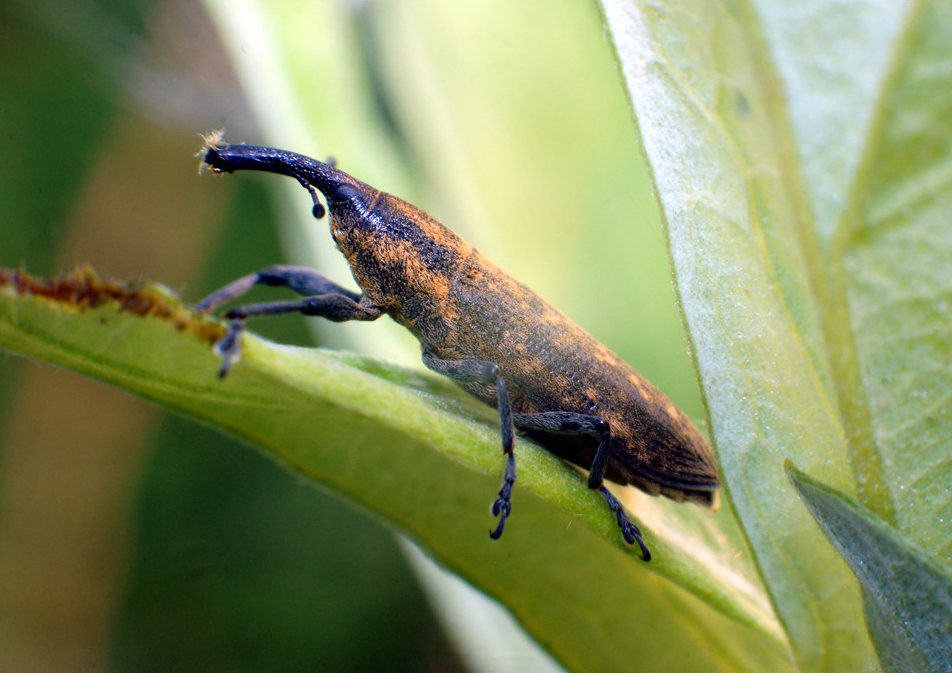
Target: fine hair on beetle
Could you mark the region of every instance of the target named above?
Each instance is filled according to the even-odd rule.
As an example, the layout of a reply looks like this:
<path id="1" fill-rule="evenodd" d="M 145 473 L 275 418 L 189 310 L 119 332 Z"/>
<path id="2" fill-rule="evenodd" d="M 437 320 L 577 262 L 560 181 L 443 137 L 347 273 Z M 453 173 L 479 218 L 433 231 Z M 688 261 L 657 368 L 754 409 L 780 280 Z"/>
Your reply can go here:
<path id="1" fill-rule="evenodd" d="M 601 493 L 628 546 L 638 545 L 643 561 L 652 558 L 641 532 L 603 481 L 635 486 L 647 493 L 714 507 L 719 483 L 714 453 L 690 420 L 660 391 L 606 347 L 423 210 L 372 187 L 336 168 L 333 161 L 321 162 L 296 153 L 265 147 L 223 143 L 219 133 L 206 138 L 201 164 L 219 173 L 247 170 L 268 171 L 296 179 L 311 195 L 315 218 L 328 217 L 332 237 L 347 260 L 359 290 L 350 290 L 313 269 L 275 264 L 230 283 L 196 304 L 205 313 L 239 297 L 257 285 L 288 287 L 302 299 L 248 304 L 224 312 L 229 328 L 214 350 L 221 359 L 220 377 L 226 376 L 241 354 L 241 335 L 249 318 L 296 313 L 335 321 L 372 321 L 385 314 L 408 329 L 420 342 L 424 366 L 449 378 L 499 412 L 502 451 L 506 457 L 503 483 L 490 509 L 499 522 L 489 536 L 499 538 L 512 511 L 511 495 L 516 481 L 515 438 L 517 430 L 551 452 L 589 472 L 588 486 Z"/>

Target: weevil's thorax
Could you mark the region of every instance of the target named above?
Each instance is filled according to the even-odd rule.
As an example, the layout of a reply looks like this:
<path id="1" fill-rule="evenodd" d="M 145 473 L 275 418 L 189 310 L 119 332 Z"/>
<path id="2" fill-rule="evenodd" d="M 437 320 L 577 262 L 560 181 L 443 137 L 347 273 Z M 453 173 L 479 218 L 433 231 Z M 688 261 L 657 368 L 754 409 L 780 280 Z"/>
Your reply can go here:
<path id="1" fill-rule="evenodd" d="M 368 188 L 352 195 L 348 200 L 330 202 L 331 231 L 338 246 L 349 262 L 356 281 L 368 296 L 428 345 L 438 346 L 446 329 L 446 303 L 456 274 L 464 262 L 473 253 L 473 248 L 454 233 L 423 211 L 389 194 Z"/>

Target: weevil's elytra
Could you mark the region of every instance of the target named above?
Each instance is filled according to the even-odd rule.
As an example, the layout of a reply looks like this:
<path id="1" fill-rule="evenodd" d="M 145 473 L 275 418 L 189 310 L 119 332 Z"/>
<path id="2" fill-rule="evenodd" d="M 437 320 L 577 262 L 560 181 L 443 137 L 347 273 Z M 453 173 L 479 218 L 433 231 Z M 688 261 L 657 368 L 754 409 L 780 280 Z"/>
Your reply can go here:
<path id="1" fill-rule="evenodd" d="M 425 212 L 389 194 L 381 192 L 326 163 L 281 150 L 245 145 L 225 145 L 211 138 L 202 161 L 216 171 L 263 170 L 296 178 L 312 195 L 315 217 L 324 215 L 316 194 L 319 190 L 327 200 L 332 237 L 348 261 L 361 292 L 350 291 L 311 269 L 276 265 L 232 282 L 198 304 L 199 310 L 208 311 L 243 294 L 256 284 L 287 286 L 304 299 L 245 305 L 225 312 L 231 328 L 215 350 L 223 359 L 219 375 L 225 376 L 240 354 L 244 321 L 252 317 L 297 312 L 337 321 L 374 320 L 386 313 L 409 329 L 420 342 L 425 366 L 449 377 L 500 413 L 503 449 L 507 459 L 503 485 L 491 510 L 500 519 L 491 536 L 498 539 L 511 512 L 511 493 L 517 476 L 513 448 L 515 428 L 558 456 L 589 470 L 588 486 L 601 492 L 629 545 L 638 544 L 644 561 L 651 558 L 640 532 L 602 480 L 634 485 L 648 493 L 712 507 L 719 484 L 713 453 L 691 422 L 665 395 L 598 341 Z"/>

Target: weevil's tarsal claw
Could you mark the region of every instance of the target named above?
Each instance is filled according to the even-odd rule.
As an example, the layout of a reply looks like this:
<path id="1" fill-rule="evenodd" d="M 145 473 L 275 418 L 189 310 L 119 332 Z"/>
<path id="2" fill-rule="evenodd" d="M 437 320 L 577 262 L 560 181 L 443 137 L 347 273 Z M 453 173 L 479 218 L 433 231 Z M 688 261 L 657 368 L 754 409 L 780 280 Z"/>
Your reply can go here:
<path id="1" fill-rule="evenodd" d="M 503 532 L 505 524 L 511 512 L 511 503 L 508 497 L 501 497 L 493 502 L 491 509 L 493 516 L 498 516 L 500 519 L 496 528 L 490 532 L 491 539 L 499 539 Z"/>
<path id="2" fill-rule="evenodd" d="M 637 526 L 631 522 L 623 511 L 616 512 L 616 519 L 618 524 L 621 529 L 622 535 L 626 543 L 630 546 L 637 543 L 640 548 L 642 560 L 648 562 L 651 558 L 651 554 L 643 540 L 641 533 Z"/>
<path id="3" fill-rule="evenodd" d="M 649 550 L 639 534 L 634 537 L 639 546 L 641 550 L 641 559 L 646 562 L 651 561 L 651 554 Z"/>
<path id="4" fill-rule="evenodd" d="M 236 319 L 231 321 L 228 332 L 220 341 L 215 344 L 213 352 L 223 360 L 219 373 L 219 378 L 225 378 L 230 370 L 231 366 L 241 358 L 241 337 L 244 325 L 244 320 Z"/>
<path id="5" fill-rule="evenodd" d="M 516 473 L 514 453 L 510 450 L 507 454 L 507 464 L 504 477 L 504 482 L 499 492 L 499 496 L 493 503 L 491 507 L 492 515 L 500 517 L 500 520 L 496 528 L 490 532 L 491 538 L 498 539 L 502 535 L 506 521 L 511 513 L 511 497 L 514 484 L 516 480 Z"/>

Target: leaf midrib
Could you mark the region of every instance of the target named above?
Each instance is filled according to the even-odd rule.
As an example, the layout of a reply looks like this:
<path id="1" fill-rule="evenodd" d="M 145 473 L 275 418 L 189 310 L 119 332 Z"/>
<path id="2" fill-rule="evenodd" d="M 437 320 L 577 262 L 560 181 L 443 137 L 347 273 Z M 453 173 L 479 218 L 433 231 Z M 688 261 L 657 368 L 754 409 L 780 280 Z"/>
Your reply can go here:
<path id="1" fill-rule="evenodd" d="M 825 339 L 830 344 L 831 366 L 852 469 L 857 483 L 857 499 L 890 525 L 896 524 L 896 508 L 883 468 L 883 456 L 876 442 L 871 411 L 862 378 L 855 337 L 851 328 L 844 261 L 853 243 L 871 175 L 881 148 L 890 98 L 903 64 L 902 55 L 909 53 L 909 42 L 923 12 L 921 0 L 912 0 L 888 60 L 889 65 L 878 87 L 878 93 L 861 146 L 862 150 L 842 215 L 827 246 L 826 260 L 822 256 L 823 242 L 817 241 L 818 287 L 831 287 L 825 302 L 821 301 Z M 823 275 L 824 262 L 830 273 Z"/>

